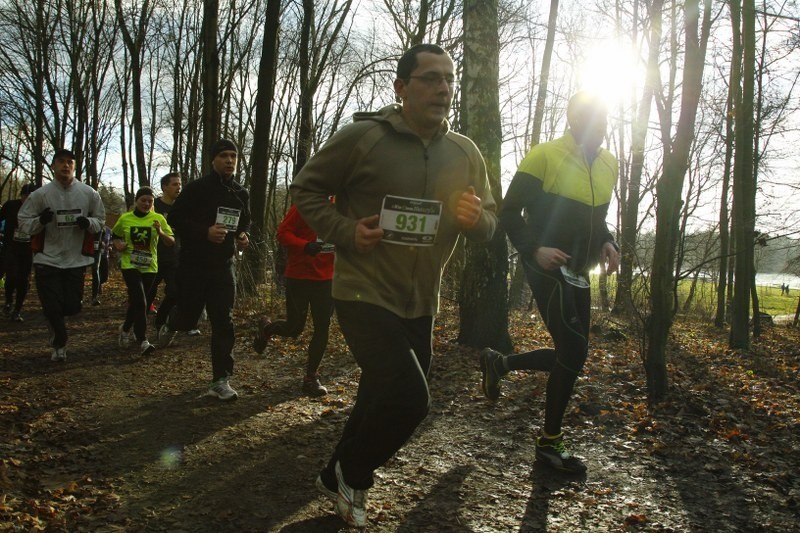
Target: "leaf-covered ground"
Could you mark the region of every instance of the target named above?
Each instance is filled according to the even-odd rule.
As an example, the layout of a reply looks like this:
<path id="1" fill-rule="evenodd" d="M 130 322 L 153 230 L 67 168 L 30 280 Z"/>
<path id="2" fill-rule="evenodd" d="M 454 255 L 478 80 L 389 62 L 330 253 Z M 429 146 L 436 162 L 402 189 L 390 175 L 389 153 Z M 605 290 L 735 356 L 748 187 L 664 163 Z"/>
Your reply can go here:
<path id="1" fill-rule="evenodd" d="M 590 469 L 585 477 L 566 476 L 535 464 L 533 444 L 541 425 L 546 376 L 536 373 L 516 373 L 503 382 L 503 397 L 493 405 L 480 394 L 477 352 L 454 344 L 458 326 L 455 312 L 446 309 L 437 322 L 436 351 L 431 380 L 433 410 L 412 439 L 378 474 L 378 481 L 370 494 L 370 530 L 418 532 L 463 531 L 796 531 L 800 519 L 799 334 L 788 327 L 770 327 L 748 355 L 727 350 L 724 334 L 697 322 L 680 322 L 673 331 L 669 355 L 670 395 L 665 402 L 648 407 L 637 336 L 625 328 L 603 328 L 593 339 L 585 376 L 580 380 L 565 423 L 572 450 L 587 460 Z M 103 303 L 71 319 L 67 363 L 52 363 L 35 295 L 31 295 L 24 324 L 0 321 L 0 531 L 338 531 L 345 526 L 332 512 L 332 504 L 317 493 L 313 482 L 337 438 L 353 401 L 359 373 L 335 324 L 322 374 L 331 394 L 319 400 L 298 394 L 308 337 L 273 340 L 264 357 L 249 350 L 256 305 L 239 305 L 236 374 L 233 384 L 242 397 L 229 405 L 202 396 L 210 376 L 207 323 L 200 337 L 179 336 L 176 345 L 143 359 L 117 346 L 116 329 L 124 313 L 123 290 L 116 276 L 106 288 Z M 512 334 L 519 350 L 549 343 L 540 322 L 523 313 L 512 315 Z"/>

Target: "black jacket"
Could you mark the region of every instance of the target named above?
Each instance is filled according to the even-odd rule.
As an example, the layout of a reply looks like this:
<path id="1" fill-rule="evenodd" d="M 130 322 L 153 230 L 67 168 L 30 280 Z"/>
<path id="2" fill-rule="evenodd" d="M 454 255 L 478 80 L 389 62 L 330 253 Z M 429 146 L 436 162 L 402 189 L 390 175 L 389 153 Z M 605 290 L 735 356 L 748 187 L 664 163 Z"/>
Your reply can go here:
<path id="1" fill-rule="evenodd" d="M 192 265 L 218 267 L 230 264 L 236 251 L 235 239 L 240 233 L 249 231 L 251 219 L 249 204 L 249 192 L 234 180 L 227 182 L 216 172 L 212 172 L 203 177 L 188 183 L 176 200 L 168 214 L 168 222 L 180 240 L 179 262 L 184 265 Z M 234 210 L 239 216 L 235 231 L 229 231 L 223 243 L 217 244 L 208 241 L 208 228 L 217 222 L 220 208 Z"/>

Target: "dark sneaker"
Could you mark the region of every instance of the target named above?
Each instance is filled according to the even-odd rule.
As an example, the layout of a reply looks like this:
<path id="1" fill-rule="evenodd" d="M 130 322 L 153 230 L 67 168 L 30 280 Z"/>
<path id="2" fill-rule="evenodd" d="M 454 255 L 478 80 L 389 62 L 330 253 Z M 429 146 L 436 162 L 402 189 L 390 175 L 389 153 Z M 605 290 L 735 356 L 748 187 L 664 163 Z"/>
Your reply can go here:
<path id="1" fill-rule="evenodd" d="M 502 365 L 503 354 L 489 348 L 484 348 L 480 353 L 480 367 L 482 375 L 481 386 L 485 395 L 489 400 L 496 401 L 500 395 L 500 382 L 502 375 L 498 369 L 498 365 Z"/>
<path id="2" fill-rule="evenodd" d="M 338 498 L 338 484 L 334 475 L 330 474 L 323 470 L 318 476 L 315 482 L 316 488 L 325 496 L 334 502 L 336 502 Z"/>
<path id="3" fill-rule="evenodd" d="M 351 488 L 345 483 L 339 462 L 337 461 L 335 467 L 338 489 L 337 499 L 335 508 L 337 513 L 350 527 L 363 528 L 367 527 L 366 506 L 366 501 L 368 490 L 360 490 Z"/>
<path id="4" fill-rule="evenodd" d="M 323 396 L 327 394 L 327 389 L 320 383 L 318 375 L 304 377 L 302 387 L 302 391 L 305 395 L 314 397 L 318 397 Z"/>
<path id="5" fill-rule="evenodd" d="M 556 469 L 572 473 L 582 474 L 586 472 L 587 468 L 577 457 L 571 455 L 567 450 L 563 441 L 563 434 L 561 434 L 552 439 L 547 439 L 543 437 L 539 437 L 536 442 L 536 459 L 544 462 Z"/>
<path id="6" fill-rule="evenodd" d="M 265 317 L 259 321 L 258 329 L 253 340 L 253 350 L 257 353 L 262 355 L 271 337 L 269 330 L 269 326 L 272 324 L 269 318 Z"/>
<path id="7" fill-rule="evenodd" d="M 217 398 L 224 401 L 230 401 L 238 398 L 238 394 L 229 384 L 229 378 L 221 378 L 211 384 L 206 394 Z"/>
<path id="8" fill-rule="evenodd" d="M 10 316 L 12 311 L 12 307 L 10 304 L 6 304 L 3 308 L 3 314 L 6 316 Z"/>
<path id="9" fill-rule="evenodd" d="M 10 319 L 13 321 L 20 322 L 24 322 L 23 317 L 22 317 L 20 312 L 16 311 L 15 311 L 11 313 Z"/>
<path id="10" fill-rule="evenodd" d="M 157 340 L 159 347 L 164 348 L 169 347 L 172 343 L 177 335 L 177 331 L 171 329 L 167 324 L 164 324 L 159 328 L 157 336 Z"/>
<path id="11" fill-rule="evenodd" d="M 98 298 L 96 296 L 92 301 L 92 306 L 99 306 L 100 304 L 100 302 Z"/>

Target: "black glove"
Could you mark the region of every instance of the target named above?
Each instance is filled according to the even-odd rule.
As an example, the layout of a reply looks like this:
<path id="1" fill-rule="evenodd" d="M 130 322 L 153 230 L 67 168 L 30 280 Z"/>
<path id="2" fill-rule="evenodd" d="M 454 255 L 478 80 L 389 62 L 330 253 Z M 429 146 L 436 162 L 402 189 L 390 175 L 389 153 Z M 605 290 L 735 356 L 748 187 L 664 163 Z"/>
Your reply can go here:
<path id="1" fill-rule="evenodd" d="M 90 222 L 88 218 L 84 216 L 79 216 L 76 220 L 78 227 L 83 230 L 87 230 L 89 228 Z"/>
<path id="2" fill-rule="evenodd" d="M 43 210 L 43 211 L 39 213 L 39 218 L 41 225 L 45 225 L 49 223 L 53 220 L 54 214 L 52 210 L 48 207 Z"/>
<path id="3" fill-rule="evenodd" d="M 322 244 L 318 242 L 314 241 L 315 242 L 310 242 L 306 244 L 304 248 L 304 252 L 309 255 L 314 256 L 318 254 L 322 249 Z"/>

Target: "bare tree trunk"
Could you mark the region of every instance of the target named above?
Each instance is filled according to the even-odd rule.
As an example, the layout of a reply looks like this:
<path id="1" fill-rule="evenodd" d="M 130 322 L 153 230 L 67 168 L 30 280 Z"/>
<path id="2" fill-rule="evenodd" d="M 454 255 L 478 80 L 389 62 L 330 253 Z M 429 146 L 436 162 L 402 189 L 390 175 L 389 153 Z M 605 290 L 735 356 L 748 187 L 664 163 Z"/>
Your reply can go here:
<path id="1" fill-rule="evenodd" d="M 682 308 L 685 313 L 689 311 L 693 302 L 696 293 L 700 270 L 698 269 L 693 274 L 688 294 L 686 299 L 683 304 Z"/>
<path id="2" fill-rule="evenodd" d="M 133 140 L 135 147 L 135 156 L 138 186 L 150 185 L 145 156 L 142 105 L 142 57 L 147 34 L 147 28 L 153 9 L 149 0 L 144 0 L 141 9 L 134 18 L 134 22 L 138 21 L 134 35 L 128 27 L 128 19 L 131 13 L 126 14 L 123 9 L 122 0 L 115 0 L 116 11 L 118 23 L 125 45 L 129 52 L 131 80 L 131 95 Z"/>
<path id="3" fill-rule="evenodd" d="M 733 154 L 734 135 L 733 122 L 733 110 L 734 92 L 738 90 L 740 78 L 740 54 L 734 53 L 732 57 L 728 97 L 726 105 L 726 113 L 725 124 L 726 128 L 725 141 L 725 155 L 719 217 L 720 245 L 719 280 L 717 291 L 717 300 L 716 313 L 714 322 L 716 327 L 723 328 L 727 319 L 728 266 L 730 262 L 730 253 L 731 247 L 729 229 L 730 225 L 728 204 L 729 200 L 731 169 Z M 732 22 L 733 34 L 733 43 L 739 42 L 738 17 L 736 22 Z"/>
<path id="4" fill-rule="evenodd" d="M 729 344 L 732 349 L 750 349 L 749 321 L 751 285 L 753 281 L 755 209 L 755 180 L 753 162 L 754 114 L 755 26 L 755 8 L 753 0 L 745 0 L 742 15 L 742 86 L 741 101 L 735 108 L 736 132 L 733 182 L 734 196 L 733 200 L 734 208 L 733 230 L 736 238 L 736 256 L 733 303 Z M 735 2 L 731 2 L 731 9 L 739 9 Z"/>
<path id="5" fill-rule="evenodd" d="M 268 0 L 266 11 L 265 25 L 258 79 L 258 88 L 253 146 L 269 147 L 271 130 L 273 100 L 274 96 L 279 33 L 280 0 Z M 268 258 L 265 231 L 267 196 L 267 188 L 270 157 L 269 150 L 254 150 L 252 156 L 252 168 L 250 198 L 252 216 L 251 237 L 255 250 L 245 255 L 250 264 L 250 270 L 253 274 L 253 281 L 256 285 L 263 282 Z"/>
<path id="6" fill-rule="evenodd" d="M 600 299 L 600 306 L 602 311 L 604 312 L 608 311 L 611 307 L 608 288 L 608 275 L 605 270 L 601 270 L 601 271 L 598 277 L 598 291 Z"/>
<path id="7" fill-rule="evenodd" d="M 303 18 L 301 24 L 300 41 L 298 62 L 300 78 L 299 113 L 299 119 L 297 145 L 294 173 L 295 176 L 305 164 L 310 156 L 312 136 L 312 107 L 314 96 L 316 92 L 316 86 L 311 83 L 310 75 L 311 65 L 310 51 L 311 31 L 314 24 L 314 0 L 302 0 Z"/>
<path id="8" fill-rule="evenodd" d="M 531 147 L 540 143 L 541 137 L 541 127 L 546 107 L 549 84 L 549 76 L 557 24 L 559 0 L 550 0 L 547 32 L 540 71 L 533 121 L 533 130 L 531 134 Z M 513 272 L 509 296 L 509 306 L 514 308 L 529 304 L 531 293 L 526 281 L 524 270 L 517 259 L 517 267 Z"/>
<path id="9" fill-rule="evenodd" d="M 763 325 L 760 314 L 759 303 L 755 274 L 755 269 L 752 269 L 752 275 L 750 289 L 750 295 L 752 302 L 753 338 L 759 338 L 761 334 Z"/>
<path id="10" fill-rule="evenodd" d="M 511 283 L 510 281 L 508 304 L 510 309 L 514 309 L 523 308 L 528 306 L 532 296 L 525 274 L 524 269 L 521 264 L 518 253 L 514 253 L 509 260 L 509 267 L 511 271 Z"/>
<path id="11" fill-rule="evenodd" d="M 632 127 L 631 161 L 630 176 L 624 202 L 622 206 L 622 219 L 620 237 L 621 260 L 614 306 L 614 312 L 619 313 L 633 314 L 635 310 L 632 297 L 633 269 L 636 262 L 636 249 L 641 182 L 644 167 L 645 153 L 645 141 L 648 131 L 648 125 L 653 97 L 658 81 L 659 53 L 662 30 L 662 19 L 661 15 L 663 0 L 654 0 L 650 9 L 650 47 L 648 57 L 646 81 L 638 107 L 638 112 Z"/>
<path id="12" fill-rule="evenodd" d="M 122 112 L 120 118 L 119 137 L 121 166 L 123 181 L 123 194 L 126 206 L 131 206 L 133 203 L 133 177 L 129 174 L 128 153 L 128 143 L 127 136 L 128 126 L 126 110 L 129 99 L 129 94 L 128 71 L 125 67 L 126 61 L 120 68 L 114 67 L 116 79 L 117 90 L 119 95 Z M 123 52 L 127 55 L 127 49 Z"/>
<path id="13" fill-rule="evenodd" d="M 42 70 L 35 70 L 33 74 L 34 80 L 35 104 L 37 108 L 34 118 L 34 131 L 35 145 L 32 147 L 34 159 L 34 165 L 35 179 L 38 186 L 43 186 L 42 177 L 44 172 L 44 151 L 45 129 L 44 125 L 45 115 L 44 111 L 45 105 L 44 99 L 45 95 L 44 90 L 44 69 L 47 59 L 47 51 L 44 46 L 36 46 L 34 54 L 36 66 L 40 66 Z M 40 41 L 50 38 L 44 35 L 46 30 L 43 14 L 44 12 L 44 0 L 38 0 L 37 5 L 36 17 L 37 31 L 42 33 Z"/>
<path id="14" fill-rule="evenodd" d="M 686 3 L 685 22 L 685 59 L 683 69 L 681 108 L 674 140 L 670 151 L 665 154 L 663 173 L 657 184 L 656 239 L 652 266 L 651 289 L 651 315 L 648 320 L 647 329 L 648 334 L 646 360 L 645 364 L 649 397 L 654 400 L 662 399 L 668 388 L 668 378 L 666 366 L 666 346 L 674 315 L 674 292 L 673 268 L 677 241 L 682 189 L 694 136 L 696 112 L 699 105 L 706 49 L 710 26 L 711 0 L 704 0 L 704 13 L 702 25 L 698 32 L 699 4 Z"/>
<path id="15" fill-rule="evenodd" d="M 466 0 L 464 6 L 464 52 L 462 88 L 462 122 L 465 134 L 472 138 L 485 158 L 492 192 L 497 202 L 501 201 L 500 160 L 502 135 L 499 106 L 499 57 L 498 0 Z M 458 342 L 473 347 L 491 346 L 501 351 L 510 351 L 512 346 L 508 331 L 507 277 L 508 273 L 508 251 L 505 235 L 499 230 L 488 244 L 467 242 L 465 247 L 466 259 L 460 290 L 460 327 Z"/>
<path id="16" fill-rule="evenodd" d="M 220 137 L 220 125 L 221 111 L 219 107 L 219 60 L 217 46 L 218 8 L 218 0 L 203 0 L 204 11 L 202 35 L 202 56 L 203 60 L 202 77 L 202 92 L 203 96 L 202 117 L 202 125 L 203 131 L 201 172 L 206 174 L 210 169 L 210 148 Z"/>
<path id="17" fill-rule="evenodd" d="M 548 21 L 547 34 L 540 72 L 540 77 L 534 115 L 531 147 L 539 144 L 541 135 L 541 127 L 545 110 L 550 68 L 557 24 L 559 0 L 551 0 Z"/>

